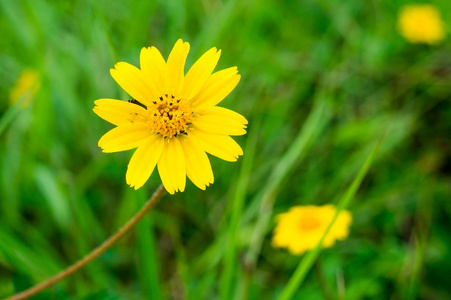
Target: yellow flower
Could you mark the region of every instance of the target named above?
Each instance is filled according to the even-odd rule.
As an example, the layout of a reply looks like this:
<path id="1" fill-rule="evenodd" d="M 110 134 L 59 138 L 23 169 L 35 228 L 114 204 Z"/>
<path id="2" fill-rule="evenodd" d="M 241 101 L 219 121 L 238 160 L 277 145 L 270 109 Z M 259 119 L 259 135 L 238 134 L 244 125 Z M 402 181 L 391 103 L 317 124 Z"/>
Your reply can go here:
<path id="1" fill-rule="evenodd" d="M 401 11 L 398 18 L 398 26 L 401 33 L 410 43 L 418 43 L 437 44 L 445 38 L 445 31 L 443 22 L 440 13 L 435 6 L 427 4 L 422 4 L 418 5 L 406 5 Z"/>
<path id="2" fill-rule="evenodd" d="M 15 104 L 21 97 L 25 97 L 22 103 L 21 107 L 23 108 L 27 106 L 37 91 L 39 90 L 40 84 L 39 74 L 35 71 L 31 69 L 24 69 L 20 75 L 16 83 L 10 92 L 9 97 L 11 105 Z"/>
<path id="3" fill-rule="evenodd" d="M 325 205 L 323 206 L 297 206 L 293 207 L 286 213 L 278 214 L 277 219 L 278 223 L 274 231 L 272 242 L 273 247 L 282 247 L 287 248 L 292 254 L 303 254 L 305 251 L 314 249 L 317 245 L 331 222 L 336 212 L 335 206 L 331 205 Z M 322 248 L 328 248 L 334 245 L 336 240 L 345 240 L 349 233 L 349 227 L 352 222 L 352 217 L 349 211 L 342 210 L 323 241 Z"/>
<path id="4" fill-rule="evenodd" d="M 137 148 L 129 162 L 126 177 L 127 184 L 137 189 L 143 186 L 150 176 L 156 165 L 164 186 L 169 193 L 173 194 L 177 191 L 185 191 L 186 175 L 199 189 L 204 189 L 215 180 L 207 153 L 228 161 L 236 161 L 239 156 L 243 154 L 241 147 L 229 136 L 245 135 L 247 120 L 241 115 L 228 109 L 216 106 L 233 90 L 240 80 L 236 66 L 212 73 L 219 59 L 221 51 L 213 48 L 208 51 L 184 74 L 185 61 L 189 51 L 190 44 L 179 39 L 172 50 L 166 63 L 157 47 L 142 48 L 140 56 L 141 69 L 124 62 L 118 62 L 110 72 L 113 78 L 133 99 L 128 102 L 111 99 L 100 99 L 95 101 L 94 112 L 102 118 L 117 126 L 102 137 L 98 143 L 104 152 L 116 152 Z"/>

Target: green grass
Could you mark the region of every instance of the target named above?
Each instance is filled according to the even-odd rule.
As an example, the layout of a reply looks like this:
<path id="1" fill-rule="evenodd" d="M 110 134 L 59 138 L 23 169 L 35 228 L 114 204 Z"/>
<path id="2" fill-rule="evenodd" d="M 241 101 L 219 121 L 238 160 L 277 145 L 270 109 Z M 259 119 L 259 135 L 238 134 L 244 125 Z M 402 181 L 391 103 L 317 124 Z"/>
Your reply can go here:
<path id="1" fill-rule="evenodd" d="M 124 176 L 132 151 L 105 155 L 97 146 L 98 139 L 113 126 L 93 114 L 93 101 L 100 98 L 129 99 L 108 73 L 117 61 L 126 61 L 138 66 L 141 47 L 156 45 L 166 58 L 178 37 L 191 43 L 188 66 L 212 46 L 223 50 L 217 70 L 236 65 L 242 77 L 240 84 L 220 105 L 237 111 L 249 119 L 248 135 L 236 138 L 245 155 L 233 164 L 210 156 L 216 182 L 203 192 L 188 182 L 185 192 L 166 196 L 135 230 L 89 266 L 35 298 L 46 299 L 278 299 L 303 258 L 270 246 L 276 215 L 296 205 L 334 203 L 345 193 L 380 137 L 387 133 L 381 147 L 349 206 L 354 219 L 348 239 L 320 252 L 318 270 L 307 271 L 301 286 L 292 299 L 322 299 L 328 292 L 349 299 L 451 299 L 447 274 L 451 268 L 450 203 L 451 62 L 449 38 L 437 46 L 407 44 L 395 29 L 398 9 L 410 1 L 223 1 L 90 1 L 0 0 L 0 219 L 0 299 L 47 278 L 88 253 L 128 220 L 161 183 L 157 171 L 139 192 L 127 187 Z M 9 93 L 23 70 L 27 68 L 38 71 L 41 83 L 29 106 L 9 105 Z M 451 2 L 436 0 L 449 32 L 451 32 Z"/>

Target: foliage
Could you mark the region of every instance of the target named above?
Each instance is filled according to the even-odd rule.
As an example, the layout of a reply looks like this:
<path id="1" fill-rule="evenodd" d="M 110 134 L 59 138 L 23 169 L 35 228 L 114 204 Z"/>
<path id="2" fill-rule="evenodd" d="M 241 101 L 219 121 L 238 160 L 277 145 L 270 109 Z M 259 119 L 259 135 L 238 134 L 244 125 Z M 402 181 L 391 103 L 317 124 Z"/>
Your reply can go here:
<path id="1" fill-rule="evenodd" d="M 161 182 L 156 171 L 142 190 L 134 191 L 125 183 L 125 172 L 132 152 L 105 155 L 96 145 L 101 135 L 113 127 L 93 114 L 93 101 L 99 98 L 129 99 L 108 73 L 118 60 L 137 65 L 141 47 L 155 45 L 166 55 L 179 37 L 192 44 L 188 66 L 212 46 L 223 50 L 217 70 L 236 65 L 243 77 L 235 90 L 221 105 L 243 114 L 249 121 L 248 134 L 236 139 L 245 153 L 236 164 L 210 157 L 216 181 L 203 192 L 189 182 L 185 192 L 166 196 L 133 233 L 84 269 L 35 299 L 217 299 L 277 299 L 298 265 L 301 258 L 270 246 L 275 215 L 297 205 L 335 203 L 346 191 L 380 137 L 387 134 L 364 181 L 348 208 L 354 216 L 349 238 L 322 252 L 314 269 L 306 277 L 295 299 L 328 298 L 328 292 L 351 299 L 451 299 L 447 273 L 451 269 L 450 202 L 451 63 L 449 39 L 437 46 L 415 45 L 405 42 L 396 29 L 398 10 L 409 1 L 334 1 L 330 0 L 192 1 L 92 1 L 0 0 L 0 95 L 0 275 L 0 297 L 18 292 L 58 272 L 96 247 L 133 215 Z M 24 69 L 37 71 L 41 82 L 29 105 L 21 106 L 25 98 L 11 105 L 8 96 Z M 451 28 L 451 1 L 435 1 L 449 32 Z"/>

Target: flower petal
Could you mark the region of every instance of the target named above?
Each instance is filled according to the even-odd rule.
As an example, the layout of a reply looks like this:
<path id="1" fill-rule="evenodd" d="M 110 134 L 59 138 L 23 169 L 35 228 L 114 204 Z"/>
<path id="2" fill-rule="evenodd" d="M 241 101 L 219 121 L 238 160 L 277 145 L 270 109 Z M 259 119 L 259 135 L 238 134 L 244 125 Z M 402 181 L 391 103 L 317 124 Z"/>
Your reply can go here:
<path id="1" fill-rule="evenodd" d="M 170 93 L 174 94 L 178 94 L 182 86 L 184 78 L 184 69 L 186 60 L 190 47 L 189 43 L 187 42 L 184 43 L 180 38 L 174 46 L 169 56 L 167 61 L 168 83 L 168 89 Z"/>
<path id="2" fill-rule="evenodd" d="M 210 184 L 214 182 L 214 178 L 210 162 L 204 150 L 191 140 L 189 136 L 185 136 L 181 139 L 181 143 L 185 156 L 186 172 L 189 179 L 198 187 L 203 190 Z"/>
<path id="3" fill-rule="evenodd" d="M 207 152 L 217 157 L 227 161 L 236 161 L 239 156 L 243 154 L 241 147 L 230 137 L 226 135 L 211 134 L 201 131 L 195 128 L 188 129 L 188 135 L 191 140 L 195 143 L 199 145 Z"/>
<path id="4" fill-rule="evenodd" d="M 209 78 L 211 74 L 215 68 L 219 59 L 221 53 L 220 49 L 218 52 L 216 48 L 212 48 L 200 57 L 189 70 L 184 79 L 183 87 L 181 95 L 183 95 L 186 99 L 190 99 L 199 92 L 199 91 L 205 84 Z"/>
<path id="5" fill-rule="evenodd" d="M 277 217 L 277 225 L 274 231 L 272 242 L 273 247 L 287 247 L 289 251 L 295 254 L 301 254 L 306 251 L 316 248 L 318 244 L 336 213 L 336 208 L 332 205 L 316 206 L 308 205 L 306 206 L 297 206 L 293 207 L 286 213 L 279 214 Z M 343 210 L 338 216 L 334 223 L 325 237 L 322 244 L 322 248 L 332 247 L 338 239 L 345 239 L 349 233 L 349 226 L 353 216 L 348 211 Z"/>
<path id="6" fill-rule="evenodd" d="M 159 96 L 158 91 L 154 85 L 143 72 L 134 66 L 125 62 L 120 62 L 115 65 L 115 69 L 110 69 L 111 75 L 120 86 L 131 96 L 140 102 L 147 106 L 151 104 L 151 99 L 154 99 Z"/>
<path id="7" fill-rule="evenodd" d="M 202 107 L 214 106 L 221 102 L 237 85 L 241 77 L 238 73 L 237 67 L 232 67 L 212 74 L 209 78 L 206 83 L 196 96 L 192 99 L 193 106 Z"/>
<path id="8" fill-rule="evenodd" d="M 141 145 L 145 139 L 151 135 L 150 131 L 146 123 L 129 123 L 117 127 L 111 130 L 102 136 L 97 145 L 102 149 L 102 151 L 107 153 L 123 151 L 132 149 L 137 147 Z"/>
<path id="9" fill-rule="evenodd" d="M 244 125 L 248 124 L 248 122 L 246 118 L 240 114 L 228 109 L 221 107 L 216 106 L 212 107 L 204 108 L 200 109 L 197 109 L 196 112 L 197 113 L 201 115 L 214 115 L 218 117 L 222 117 L 231 119 Z"/>
<path id="10" fill-rule="evenodd" d="M 173 138 L 169 139 L 164 139 L 165 147 L 161 156 L 158 162 L 158 170 L 163 184 L 166 189 L 170 194 L 174 194 L 174 192 L 179 191 L 183 192 L 185 188 L 186 182 L 186 173 L 185 160 L 184 153 L 182 147 L 178 138 Z"/>
<path id="11" fill-rule="evenodd" d="M 243 116 L 231 110 L 220 107 L 215 106 L 203 109 L 200 111 L 196 111 L 199 115 L 194 118 L 192 122 L 195 127 L 203 131 L 216 134 L 229 135 L 242 135 L 246 133 L 245 126 L 248 122 Z"/>
<path id="12" fill-rule="evenodd" d="M 334 224 L 330 230 L 328 236 L 330 236 L 337 239 L 338 240 L 342 240 L 346 239 L 349 234 L 349 228 L 352 222 L 352 216 L 350 212 L 346 210 L 342 210 L 338 216 Z"/>
<path id="13" fill-rule="evenodd" d="M 167 68 L 166 63 L 163 57 L 157 48 L 152 46 L 148 48 L 142 48 L 140 56 L 140 65 L 141 69 L 148 77 L 151 82 L 153 82 L 158 91 L 160 96 L 167 93 Z"/>
<path id="14" fill-rule="evenodd" d="M 112 99 L 100 99 L 93 102 L 97 105 L 93 109 L 94 112 L 103 119 L 117 126 L 130 123 L 139 122 L 147 122 L 147 113 L 146 109 L 138 105 L 134 104 L 124 101 Z"/>
<path id="15" fill-rule="evenodd" d="M 130 186 L 135 188 L 135 190 L 143 186 L 148 179 L 152 173 L 157 163 L 161 156 L 164 146 L 164 140 L 160 135 L 153 134 L 146 139 L 145 142 L 140 145 L 133 155 L 128 165 L 126 176 L 126 181 Z"/>

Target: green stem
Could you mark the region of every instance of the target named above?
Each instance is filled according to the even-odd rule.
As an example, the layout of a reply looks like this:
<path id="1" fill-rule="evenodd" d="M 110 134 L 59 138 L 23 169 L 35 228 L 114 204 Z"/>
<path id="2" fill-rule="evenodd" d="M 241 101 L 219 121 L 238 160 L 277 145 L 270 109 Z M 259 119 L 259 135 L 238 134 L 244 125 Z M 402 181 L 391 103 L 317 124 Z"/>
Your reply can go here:
<path id="1" fill-rule="evenodd" d="M 379 149 L 380 146 L 385 135 L 378 141 L 378 142 L 366 160 L 353 182 L 344 195 L 339 201 L 335 215 L 333 219 L 324 233 L 316 248 L 314 250 L 310 251 L 303 257 L 294 273 L 280 295 L 279 300 L 287 300 L 291 299 L 300 286 L 320 253 L 322 244 L 325 237 L 334 223 L 341 211 L 347 207 L 354 196 L 369 168 L 375 155 Z"/>
<path id="2" fill-rule="evenodd" d="M 120 239 L 132 229 L 162 197 L 166 191 L 162 184 L 137 214 L 133 216 L 130 220 L 113 235 L 103 243 L 77 262 L 67 268 L 54 276 L 24 291 L 3 300 L 17 300 L 26 299 L 33 296 L 54 285 L 82 268 L 102 254 L 116 243 Z"/>
<path id="3" fill-rule="evenodd" d="M 237 257 L 238 231 L 240 219 L 242 214 L 245 198 L 250 178 L 254 155 L 258 138 L 258 131 L 260 120 L 258 120 L 254 125 L 252 132 L 250 133 L 249 142 L 247 143 L 245 151 L 246 155 L 244 159 L 233 201 L 233 209 L 228 232 L 227 250 L 224 262 L 224 271 L 221 283 L 220 295 L 220 299 L 225 299 L 223 300 L 231 299 L 230 295 L 232 286 L 233 276 L 236 273 L 238 260 Z"/>
<path id="4" fill-rule="evenodd" d="M 272 215 L 274 203 L 282 183 L 294 169 L 306 152 L 313 139 L 323 127 L 325 123 L 325 112 L 328 104 L 326 100 L 319 99 L 314 105 L 305 123 L 292 145 L 278 163 L 271 174 L 264 192 L 260 207 L 260 213 L 252 235 L 249 250 L 246 256 L 246 264 L 253 268 L 255 267 L 257 258 L 258 258 L 266 231 Z"/>

